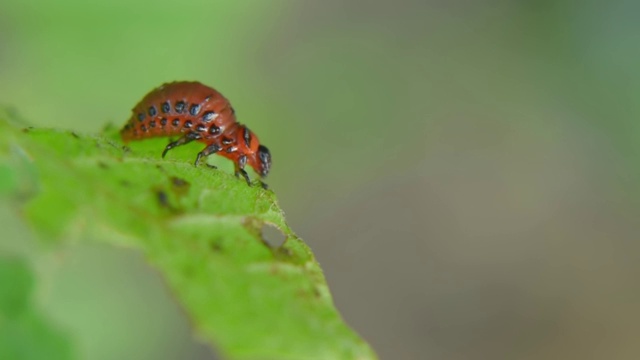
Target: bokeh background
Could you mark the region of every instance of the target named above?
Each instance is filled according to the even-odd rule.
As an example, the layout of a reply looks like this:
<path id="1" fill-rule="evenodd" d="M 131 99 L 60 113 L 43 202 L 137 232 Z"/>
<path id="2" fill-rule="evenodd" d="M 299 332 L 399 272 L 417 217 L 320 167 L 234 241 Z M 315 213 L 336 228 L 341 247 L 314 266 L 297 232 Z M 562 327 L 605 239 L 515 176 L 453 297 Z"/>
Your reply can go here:
<path id="1" fill-rule="evenodd" d="M 338 307 L 348 323 L 369 341 L 383 359 L 636 359 L 640 357 L 639 222 L 640 116 L 640 3 L 632 0 L 481 1 L 309 1 L 3 0 L 0 4 L 0 102 L 34 125 L 97 133 L 106 123 L 124 124 L 133 105 L 150 89 L 172 80 L 197 80 L 217 88 L 232 101 L 241 121 L 247 123 L 271 150 L 275 162 L 268 183 L 277 194 L 291 226 L 310 244 L 323 267 Z M 188 322 L 159 277 L 139 255 L 99 245 L 71 247 L 35 263 L 44 280 L 38 287 L 38 303 L 63 328 L 75 334 L 79 354 L 86 359 L 212 359 L 216 356 L 191 334 Z M 14 226 L 4 239 L 30 238 L 29 228 Z M 1 216 L 8 221 L 17 216 L 4 207 Z"/>

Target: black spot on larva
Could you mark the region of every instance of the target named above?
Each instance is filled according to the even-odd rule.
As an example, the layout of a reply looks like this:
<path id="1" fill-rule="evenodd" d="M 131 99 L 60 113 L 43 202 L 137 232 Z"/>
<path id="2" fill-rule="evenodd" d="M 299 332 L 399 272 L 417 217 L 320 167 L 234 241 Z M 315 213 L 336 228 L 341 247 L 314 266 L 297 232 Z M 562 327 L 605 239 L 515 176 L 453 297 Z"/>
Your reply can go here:
<path id="1" fill-rule="evenodd" d="M 138 113 L 137 117 L 139 121 L 143 121 L 145 119 L 146 115 L 143 113 Z"/>
<path id="2" fill-rule="evenodd" d="M 176 127 L 179 125 L 180 121 L 180 120 L 176 118 L 176 119 L 173 120 L 172 123 L 173 126 Z"/>
<path id="3" fill-rule="evenodd" d="M 162 103 L 161 110 L 165 114 L 169 112 L 171 108 L 170 105 L 169 101 L 166 101 Z"/>
<path id="4" fill-rule="evenodd" d="M 147 130 L 146 126 L 145 125 L 141 125 L 140 127 L 141 131 L 146 132 Z"/>
<path id="5" fill-rule="evenodd" d="M 234 141 L 231 139 L 227 138 L 223 138 L 222 140 L 222 144 L 227 145 L 231 144 Z"/>
<path id="6" fill-rule="evenodd" d="M 155 128 L 156 126 L 156 121 L 154 120 L 150 121 L 149 124 L 150 128 Z"/>
<path id="7" fill-rule="evenodd" d="M 184 101 L 178 101 L 175 105 L 175 110 L 178 114 L 182 114 L 184 111 L 186 105 Z"/>
<path id="8" fill-rule="evenodd" d="M 192 104 L 189 111 L 192 116 L 196 116 L 200 111 L 201 110 L 201 106 L 198 104 Z"/>
<path id="9" fill-rule="evenodd" d="M 247 160 L 247 156 L 245 155 L 241 155 L 238 159 L 238 165 L 240 168 L 244 168 L 246 166 Z"/>
<path id="10" fill-rule="evenodd" d="M 228 153 L 232 153 L 236 151 L 237 151 L 237 147 L 233 146 L 226 149 L 227 154 Z"/>
<path id="11" fill-rule="evenodd" d="M 165 126 L 167 123 L 167 118 L 163 118 L 160 120 L 160 124 L 163 126 Z"/>
<path id="12" fill-rule="evenodd" d="M 217 135 L 220 134 L 221 131 L 220 128 L 215 125 L 211 125 L 209 129 L 209 133 L 213 135 Z"/>
<path id="13" fill-rule="evenodd" d="M 153 117 L 153 116 L 157 115 L 157 110 L 155 106 L 150 106 L 148 110 L 148 112 L 149 116 Z"/>
<path id="14" fill-rule="evenodd" d="M 184 125 L 185 128 L 191 128 L 193 124 L 192 121 L 189 120 L 185 122 Z"/>
<path id="15" fill-rule="evenodd" d="M 208 111 L 203 114 L 202 121 L 206 123 L 211 121 L 216 118 L 216 113 L 213 111 Z"/>
<path id="16" fill-rule="evenodd" d="M 203 124 L 198 124 L 196 128 L 196 130 L 200 132 L 204 132 L 206 128 Z"/>
<path id="17" fill-rule="evenodd" d="M 244 131 L 243 136 L 246 146 L 247 147 L 249 148 L 250 146 L 251 138 L 251 134 L 250 130 L 246 127 L 244 127 Z"/>

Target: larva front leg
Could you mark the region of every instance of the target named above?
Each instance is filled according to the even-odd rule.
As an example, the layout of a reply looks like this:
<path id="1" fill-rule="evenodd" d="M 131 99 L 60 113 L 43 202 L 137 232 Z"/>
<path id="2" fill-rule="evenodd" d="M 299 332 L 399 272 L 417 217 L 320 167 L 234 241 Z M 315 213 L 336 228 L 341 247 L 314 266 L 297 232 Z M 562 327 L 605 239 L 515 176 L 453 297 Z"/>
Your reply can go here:
<path id="1" fill-rule="evenodd" d="M 208 146 L 197 154 L 196 161 L 195 159 L 194 165 L 197 166 L 199 162 L 202 157 L 206 157 L 217 152 L 221 150 L 220 146 L 216 144 L 213 144 Z"/>
<path id="2" fill-rule="evenodd" d="M 248 175 L 244 168 L 247 162 L 247 156 L 245 155 L 241 155 L 235 165 L 235 177 L 239 177 L 241 174 L 249 186 L 251 185 L 249 176 Z"/>
<path id="3" fill-rule="evenodd" d="M 164 158 L 167 152 L 175 147 L 183 145 L 195 140 L 199 140 L 201 138 L 201 134 L 196 132 L 189 132 L 181 137 L 177 140 L 169 143 L 165 148 L 162 154 L 162 158 Z"/>

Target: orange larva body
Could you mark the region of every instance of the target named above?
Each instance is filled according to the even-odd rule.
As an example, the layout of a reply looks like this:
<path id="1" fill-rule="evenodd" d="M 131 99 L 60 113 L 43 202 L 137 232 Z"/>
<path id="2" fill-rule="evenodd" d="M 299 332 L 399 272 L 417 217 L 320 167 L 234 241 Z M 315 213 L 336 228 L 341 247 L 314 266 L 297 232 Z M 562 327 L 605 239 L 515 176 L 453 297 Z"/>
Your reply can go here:
<path id="1" fill-rule="evenodd" d="M 171 149 L 195 140 L 202 142 L 207 146 L 197 154 L 196 165 L 202 157 L 217 153 L 235 162 L 236 175 L 241 174 L 249 184 L 249 179 L 244 167 L 249 164 L 262 178 L 268 174 L 271 164 L 271 157 L 268 149 L 260 143 L 258 137 L 245 126 L 237 122 L 234 110 L 227 99 L 216 90 L 197 82 L 174 82 L 160 86 L 149 93 L 133 108 L 131 117 L 121 131 L 122 138 L 126 142 L 154 137 L 180 135 L 179 139 L 167 145 L 162 155 L 163 157 Z"/>

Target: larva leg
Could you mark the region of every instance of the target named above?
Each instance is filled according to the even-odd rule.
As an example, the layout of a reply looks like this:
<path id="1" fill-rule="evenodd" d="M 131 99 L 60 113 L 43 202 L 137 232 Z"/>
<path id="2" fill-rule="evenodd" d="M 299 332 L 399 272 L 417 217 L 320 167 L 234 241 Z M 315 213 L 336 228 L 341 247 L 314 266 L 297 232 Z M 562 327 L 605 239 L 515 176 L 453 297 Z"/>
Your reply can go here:
<path id="1" fill-rule="evenodd" d="M 242 155 L 238 158 L 238 162 L 235 165 L 235 177 L 239 177 L 241 174 L 249 186 L 251 185 L 249 177 L 247 173 L 244 169 L 245 165 L 246 165 L 247 159 L 246 155 Z"/>
<path id="2" fill-rule="evenodd" d="M 162 154 L 162 158 L 164 158 L 167 152 L 172 149 L 178 146 L 180 146 L 188 143 L 194 140 L 198 140 L 201 138 L 201 134 L 196 132 L 189 132 L 177 140 L 169 143 L 165 148 Z"/>
<path id="3" fill-rule="evenodd" d="M 238 177 L 240 176 L 238 175 L 242 175 L 243 177 L 246 181 L 249 186 L 251 185 L 249 176 L 248 176 L 247 172 L 243 169 L 238 168 L 235 172 L 235 176 Z"/>
<path id="4" fill-rule="evenodd" d="M 202 157 L 206 157 L 217 152 L 221 149 L 219 145 L 215 144 L 213 144 L 208 146 L 197 154 L 197 156 L 194 165 L 197 166 L 199 162 Z M 216 168 L 216 167 L 212 165 L 207 165 L 214 168 Z"/>

